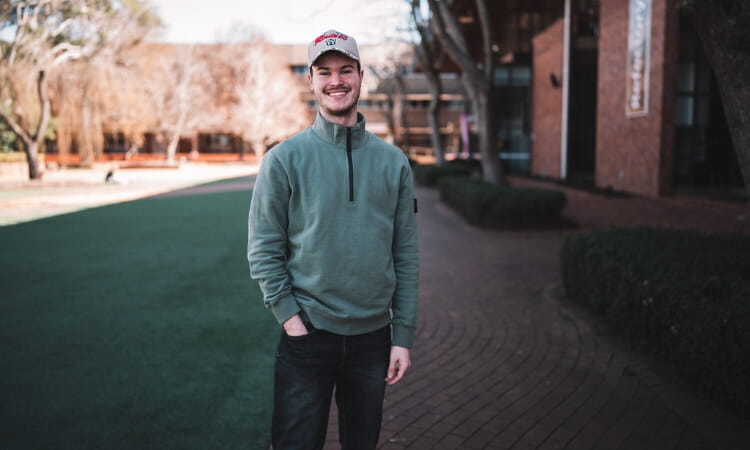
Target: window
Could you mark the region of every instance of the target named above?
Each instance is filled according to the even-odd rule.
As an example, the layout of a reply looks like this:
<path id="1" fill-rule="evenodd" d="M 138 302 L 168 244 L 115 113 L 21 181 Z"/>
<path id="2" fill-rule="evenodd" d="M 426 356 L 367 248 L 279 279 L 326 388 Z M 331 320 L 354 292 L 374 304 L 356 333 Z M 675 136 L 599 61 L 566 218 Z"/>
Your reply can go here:
<path id="1" fill-rule="evenodd" d="M 121 131 L 117 133 L 104 133 L 104 153 L 121 153 L 126 151 L 126 140 L 124 135 Z"/>
<path id="2" fill-rule="evenodd" d="M 290 66 L 291 72 L 295 75 L 302 76 L 306 76 L 309 72 L 308 66 L 304 65 L 292 65 Z"/>
<path id="3" fill-rule="evenodd" d="M 692 28 L 686 17 L 680 17 L 679 46 L 675 81 L 675 117 L 674 166 L 673 171 L 675 186 L 742 186 L 741 174 L 724 116 L 718 92 L 709 63 L 697 34 Z"/>

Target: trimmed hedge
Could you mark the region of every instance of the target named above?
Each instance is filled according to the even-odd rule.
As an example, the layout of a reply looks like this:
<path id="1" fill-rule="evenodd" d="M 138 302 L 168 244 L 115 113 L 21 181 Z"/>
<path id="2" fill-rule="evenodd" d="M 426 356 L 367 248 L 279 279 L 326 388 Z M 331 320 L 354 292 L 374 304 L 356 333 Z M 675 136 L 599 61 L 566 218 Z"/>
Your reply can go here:
<path id="1" fill-rule="evenodd" d="M 735 235 L 710 235 L 697 232 L 636 227 L 575 234 L 566 237 L 561 250 L 562 277 L 568 296 L 603 314 L 629 337 L 684 368 L 712 394 L 718 396 L 744 416 L 750 415 L 750 237 Z"/>
<path id="2" fill-rule="evenodd" d="M 474 170 L 481 170 L 480 163 L 476 161 L 460 160 L 452 160 L 441 165 L 431 164 L 418 164 L 412 167 L 415 179 L 419 184 L 427 186 L 435 186 L 440 178 L 450 176 L 470 176 Z"/>
<path id="3" fill-rule="evenodd" d="M 462 214 L 470 224 L 493 228 L 546 227 L 551 225 L 558 226 L 564 222 L 560 214 L 566 203 L 566 197 L 562 191 L 538 189 L 520 188 L 492 185 L 477 177 L 441 177 L 438 182 L 441 199 Z"/>

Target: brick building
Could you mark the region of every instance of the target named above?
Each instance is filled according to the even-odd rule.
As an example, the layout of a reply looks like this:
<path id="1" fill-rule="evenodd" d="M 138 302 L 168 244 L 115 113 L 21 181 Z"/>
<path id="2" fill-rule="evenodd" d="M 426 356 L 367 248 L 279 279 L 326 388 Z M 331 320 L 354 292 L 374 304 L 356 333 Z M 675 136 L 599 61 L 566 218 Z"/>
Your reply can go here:
<path id="1" fill-rule="evenodd" d="M 742 187 L 742 179 L 727 127 L 716 82 L 695 31 L 678 10 L 677 2 L 668 0 L 600 0 L 575 3 L 569 14 L 535 37 L 535 71 L 543 73 L 560 73 L 564 71 L 564 47 L 550 42 L 565 42 L 566 17 L 570 27 L 568 103 L 565 113 L 562 102 L 545 97 L 555 97 L 548 85 L 535 83 L 535 107 L 539 107 L 539 126 L 545 121 L 560 122 L 567 112 L 567 146 L 561 143 L 566 133 L 545 137 L 534 150 L 539 160 L 534 172 L 560 177 L 592 177 L 597 186 L 654 196 L 687 190 L 706 189 L 736 189 Z M 586 31 L 595 30 L 594 39 L 587 39 Z M 589 15 L 582 5 L 595 13 Z M 541 135 L 551 134 L 540 128 Z M 545 102 L 556 103 L 543 108 Z M 585 132 L 589 126 L 594 132 Z"/>
<path id="2" fill-rule="evenodd" d="M 411 156 L 418 158 L 422 156 L 433 157 L 427 114 L 430 96 L 425 75 L 414 71 L 414 55 L 411 45 L 397 44 L 360 44 L 364 74 L 363 87 L 357 109 L 366 117 L 368 130 L 398 145 Z M 460 116 L 467 111 L 466 100 L 460 81 L 455 73 L 441 73 L 442 88 L 440 114 L 441 132 L 446 154 L 456 153 L 462 150 L 460 134 Z M 276 46 L 287 61 L 292 72 L 299 76 L 300 83 L 306 83 L 305 78 L 308 73 L 306 45 L 285 44 Z M 378 68 L 384 64 L 399 68 L 400 87 L 392 74 L 385 76 Z M 305 96 L 311 121 L 317 109 L 312 93 L 306 89 Z"/>
<path id="3" fill-rule="evenodd" d="M 716 82 L 696 33 L 673 0 L 530 0 L 523 2 L 488 2 L 494 30 L 493 43 L 498 54 L 493 91 L 496 104 L 496 138 L 498 154 L 507 170 L 566 180 L 650 196 L 657 196 L 677 192 L 742 192 L 743 182 L 728 130 Z M 472 1 L 456 1 L 453 8 L 465 26 L 470 40 L 479 40 Z"/>
<path id="4" fill-rule="evenodd" d="M 398 145 L 412 157 L 431 159 L 432 153 L 427 115 L 430 97 L 424 74 L 413 72 L 413 56 L 411 45 L 395 44 L 365 44 L 360 46 L 365 75 L 358 108 L 366 117 L 368 130 Z M 219 125 L 204 125 L 180 137 L 177 152 L 179 159 L 190 156 L 206 160 L 235 160 L 253 152 L 242 138 Z M 465 97 L 456 74 L 447 73 L 442 75 L 443 92 L 441 96 L 440 128 L 446 153 L 455 153 L 461 150 L 460 129 L 460 116 L 466 112 Z M 302 101 L 306 104 L 307 116 L 303 123 L 312 123 L 317 107 L 312 92 L 306 87 L 306 77 L 309 72 L 307 64 L 307 46 L 303 44 L 270 44 L 275 54 L 280 56 L 301 86 Z M 105 133 L 103 155 L 106 159 L 122 159 L 132 146 L 123 132 Z M 166 144 L 162 136 L 154 132 L 146 132 L 139 153 L 140 158 L 163 157 Z M 396 91 L 393 76 L 378 75 L 377 66 L 398 67 L 401 79 L 400 90 Z M 203 51 L 219 52 L 222 44 L 196 45 Z M 171 44 L 158 44 L 167 47 Z"/>

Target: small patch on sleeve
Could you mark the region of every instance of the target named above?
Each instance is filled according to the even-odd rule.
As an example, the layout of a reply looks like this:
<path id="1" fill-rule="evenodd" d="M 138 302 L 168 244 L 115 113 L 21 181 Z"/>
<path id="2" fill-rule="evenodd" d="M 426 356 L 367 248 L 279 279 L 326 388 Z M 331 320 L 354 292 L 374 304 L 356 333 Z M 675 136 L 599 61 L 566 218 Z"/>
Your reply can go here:
<path id="1" fill-rule="evenodd" d="M 414 212 L 415 214 L 418 213 L 418 202 L 416 198 L 413 199 L 414 203 Z"/>

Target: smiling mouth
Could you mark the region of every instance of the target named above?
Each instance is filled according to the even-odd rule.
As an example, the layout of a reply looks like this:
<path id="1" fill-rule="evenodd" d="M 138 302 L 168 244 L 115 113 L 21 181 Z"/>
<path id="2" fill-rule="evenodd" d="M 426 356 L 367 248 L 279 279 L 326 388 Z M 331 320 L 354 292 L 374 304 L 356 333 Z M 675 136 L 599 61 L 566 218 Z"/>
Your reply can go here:
<path id="1" fill-rule="evenodd" d="M 346 95 L 349 91 L 347 90 L 345 91 L 331 91 L 327 92 L 327 95 L 334 97 L 340 97 Z"/>

